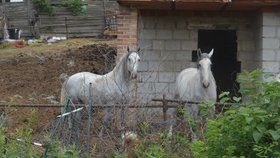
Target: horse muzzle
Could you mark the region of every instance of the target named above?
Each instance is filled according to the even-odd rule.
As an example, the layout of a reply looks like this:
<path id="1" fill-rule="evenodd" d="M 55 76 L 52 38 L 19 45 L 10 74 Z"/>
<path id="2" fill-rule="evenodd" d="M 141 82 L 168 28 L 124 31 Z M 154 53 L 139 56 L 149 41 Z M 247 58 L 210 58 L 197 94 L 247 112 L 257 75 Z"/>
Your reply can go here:
<path id="1" fill-rule="evenodd" d="M 210 84 L 208 83 L 210 82 L 203 82 L 203 86 L 204 88 L 208 88 Z"/>
<path id="2" fill-rule="evenodd" d="M 137 77 L 137 73 L 132 73 L 129 71 L 130 80 L 131 79 L 136 79 Z"/>
<path id="3" fill-rule="evenodd" d="M 137 78 L 137 74 L 133 74 L 133 72 L 130 76 L 131 79 L 136 79 Z"/>

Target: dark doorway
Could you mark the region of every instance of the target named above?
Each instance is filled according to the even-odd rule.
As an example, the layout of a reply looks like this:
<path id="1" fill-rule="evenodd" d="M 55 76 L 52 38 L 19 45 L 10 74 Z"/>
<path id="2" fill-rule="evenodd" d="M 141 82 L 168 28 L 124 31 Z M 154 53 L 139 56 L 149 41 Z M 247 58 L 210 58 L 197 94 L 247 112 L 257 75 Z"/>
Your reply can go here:
<path id="1" fill-rule="evenodd" d="M 214 53 L 212 57 L 212 69 L 217 85 L 217 93 L 219 94 L 223 91 L 229 91 L 232 97 L 238 95 L 239 85 L 236 81 L 237 74 L 240 70 L 240 64 L 237 60 L 237 38 L 235 30 L 198 30 L 198 47 L 204 52 L 210 52 L 211 49 L 214 48 Z"/>

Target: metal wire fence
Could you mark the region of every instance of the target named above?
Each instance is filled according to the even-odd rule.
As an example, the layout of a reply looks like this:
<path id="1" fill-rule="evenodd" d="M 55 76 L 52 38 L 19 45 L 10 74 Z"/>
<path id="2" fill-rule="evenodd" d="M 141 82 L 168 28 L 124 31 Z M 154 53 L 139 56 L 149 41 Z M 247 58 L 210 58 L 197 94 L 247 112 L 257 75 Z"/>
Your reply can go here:
<path id="1" fill-rule="evenodd" d="M 127 131 L 132 131 L 141 135 L 142 126 L 144 122 L 149 124 L 149 127 L 146 129 L 148 134 L 152 134 L 166 130 L 170 122 L 169 123 L 168 109 L 173 108 L 178 108 L 178 106 L 185 104 L 190 104 L 195 105 L 200 103 L 198 102 L 190 102 L 173 99 L 167 99 L 164 94 L 162 98 L 154 98 L 150 104 L 131 103 L 129 104 L 102 105 L 92 104 L 92 102 L 88 105 L 73 105 L 71 102 L 69 97 L 64 105 L 40 104 L 35 104 L 9 105 L 1 104 L 0 107 L 35 108 L 33 107 L 44 108 L 49 107 L 62 109 L 62 113 L 48 123 L 41 132 L 42 139 L 46 134 L 52 139 L 60 140 L 64 145 L 75 145 L 81 152 L 81 157 L 100 157 L 109 156 L 110 153 L 123 150 L 121 135 Z M 109 124 L 106 128 L 102 137 L 100 137 L 100 131 L 103 125 L 104 109 L 113 108 Z M 175 129 L 182 133 L 188 133 L 185 122 L 181 120 L 178 115 L 177 122 Z M 217 103 L 216 106 L 230 106 L 230 103 L 221 104 Z M 43 154 L 44 156 L 48 155 L 48 150 L 47 145 Z M 125 110 L 124 117 L 123 119 L 121 115 L 122 110 Z M 159 112 L 159 115 L 150 115 L 151 113 L 155 114 L 155 110 Z"/>

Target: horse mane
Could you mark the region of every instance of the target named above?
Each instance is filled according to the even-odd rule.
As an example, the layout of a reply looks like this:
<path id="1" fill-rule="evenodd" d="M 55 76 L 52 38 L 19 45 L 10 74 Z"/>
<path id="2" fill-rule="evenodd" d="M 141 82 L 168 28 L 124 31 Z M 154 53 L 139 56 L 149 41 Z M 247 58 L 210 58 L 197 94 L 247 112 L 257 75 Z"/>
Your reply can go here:
<path id="1" fill-rule="evenodd" d="M 124 55 L 122 56 L 120 60 L 117 64 L 112 71 L 115 72 L 118 70 L 120 70 L 124 71 L 124 78 L 127 79 L 125 78 L 129 77 L 129 75 L 127 69 L 126 63 L 128 58 L 131 53 L 135 52 L 137 51 L 130 51 L 128 52 Z"/>
<path id="2" fill-rule="evenodd" d="M 129 56 L 133 51 L 129 51 L 131 52 L 128 52 L 124 55 L 122 56 L 120 60 L 117 64 L 113 70 L 115 69 L 119 69 L 120 66 L 124 65 L 123 62 L 127 62 L 126 61 Z"/>

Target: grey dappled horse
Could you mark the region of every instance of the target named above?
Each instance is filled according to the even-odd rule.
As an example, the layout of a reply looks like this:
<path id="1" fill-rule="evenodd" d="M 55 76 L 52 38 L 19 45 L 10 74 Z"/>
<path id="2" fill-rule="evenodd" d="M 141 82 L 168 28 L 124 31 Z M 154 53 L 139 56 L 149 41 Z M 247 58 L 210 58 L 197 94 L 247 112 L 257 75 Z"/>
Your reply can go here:
<path id="1" fill-rule="evenodd" d="M 200 101 L 211 100 L 216 101 L 217 96 L 216 87 L 216 83 L 211 70 L 211 57 L 213 54 L 214 49 L 212 49 L 209 54 L 205 53 L 201 53 L 200 48 L 198 51 L 198 55 L 197 68 L 188 68 L 181 71 L 178 75 L 176 80 L 175 97 L 177 99 L 179 99 L 185 101 Z M 199 109 L 198 105 L 191 105 L 185 104 L 185 109 L 188 113 L 193 119 L 198 120 L 199 118 L 198 113 L 199 115 Z M 177 121 L 173 120 L 175 119 L 177 110 L 173 109 L 171 116 L 172 122 L 169 131 L 169 136 L 172 136 L 172 132 L 173 124 Z M 192 135 L 192 137 L 194 140 L 196 136 Z M 194 134 L 194 132 L 191 133 Z M 192 132 L 192 127 L 191 130 Z"/>
<path id="2" fill-rule="evenodd" d="M 78 104 L 89 104 L 89 98 L 91 98 L 93 105 L 98 104 L 104 104 L 111 105 L 128 103 L 131 97 L 130 90 L 130 80 L 137 78 L 137 71 L 140 59 L 138 53 L 140 49 L 136 51 L 130 51 L 128 47 L 127 52 L 120 60 L 117 64 L 112 71 L 104 75 L 100 75 L 87 72 L 83 72 L 77 73 L 73 75 L 66 79 L 61 90 L 61 103 L 64 103 L 66 96 L 70 96 L 73 103 Z M 108 126 L 108 120 L 110 117 L 112 112 L 112 108 L 107 108 L 103 119 L 103 125 L 101 130 L 98 136 L 102 137 L 104 128 Z M 90 83 L 93 85 L 89 88 Z M 92 96 L 90 96 L 90 91 L 91 93 Z"/>

